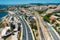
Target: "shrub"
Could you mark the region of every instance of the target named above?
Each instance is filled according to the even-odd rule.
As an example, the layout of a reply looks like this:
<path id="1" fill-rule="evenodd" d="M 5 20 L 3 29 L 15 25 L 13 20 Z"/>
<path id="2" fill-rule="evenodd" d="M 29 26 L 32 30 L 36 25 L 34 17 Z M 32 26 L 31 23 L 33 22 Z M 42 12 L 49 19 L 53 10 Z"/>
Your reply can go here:
<path id="1" fill-rule="evenodd" d="M 5 27 L 1 22 L 0 24 L 0 28 L 4 28 Z"/>

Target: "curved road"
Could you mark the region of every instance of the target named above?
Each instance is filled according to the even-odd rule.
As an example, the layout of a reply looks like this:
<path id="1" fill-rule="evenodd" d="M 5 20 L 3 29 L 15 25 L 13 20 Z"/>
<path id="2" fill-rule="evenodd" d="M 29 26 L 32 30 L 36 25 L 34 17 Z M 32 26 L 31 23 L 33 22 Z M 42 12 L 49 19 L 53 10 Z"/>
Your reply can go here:
<path id="1" fill-rule="evenodd" d="M 48 30 L 51 34 L 54 40 L 60 40 L 60 39 L 53 30 L 52 27 L 47 24 L 47 21 L 46 23 L 43 19 L 43 21 L 45 24 Z"/>
<path id="2" fill-rule="evenodd" d="M 22 25 L 23 31 L 22 40 L 33 40 L 32 34 L 29 27 L 28 26 L 23 17 L 22 15 L 20 18 Z"/>
<path id="3" fill-rule="evenodd" d="M 34 11 L 33 11 L 35 14 L 35 16 L 38 20 L 39 24 L 41 28 L 40 32 L 42 30 L 44 38 L 43 40 L 51 40 L 51 37 L 47 29 L 46 27 L 45 29 L 45 26 L 41 20 L 41 17 L 38 12 Z"/>

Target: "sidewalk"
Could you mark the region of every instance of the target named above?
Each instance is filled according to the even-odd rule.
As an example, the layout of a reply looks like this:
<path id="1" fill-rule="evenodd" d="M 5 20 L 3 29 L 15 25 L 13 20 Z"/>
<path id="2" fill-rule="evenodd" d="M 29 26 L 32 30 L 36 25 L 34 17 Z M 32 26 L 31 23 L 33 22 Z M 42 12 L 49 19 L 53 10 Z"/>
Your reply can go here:
<path id="1" fill-rule="evenodd" d="M 17 37 L 18 32 L 15 32 L 17 33 L 13 33 L 16 35 L 12 35 L 12 36 L 11 40 L 18 40 Z"/>
<path id="2" fill-rule="evenodd" d="M 1 38 L 1 31 L 0 34 L 0 40 L 4 40 Z"/>

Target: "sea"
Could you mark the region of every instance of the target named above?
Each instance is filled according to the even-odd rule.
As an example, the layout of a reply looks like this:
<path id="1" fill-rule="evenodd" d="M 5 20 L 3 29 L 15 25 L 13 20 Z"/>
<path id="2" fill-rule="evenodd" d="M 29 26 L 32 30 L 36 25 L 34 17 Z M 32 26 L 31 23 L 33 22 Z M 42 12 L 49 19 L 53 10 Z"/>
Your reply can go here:
<path id="1" fill-rule="evenodd" d="M 0 12 L 0 19 L 8 14 L 8 12 Z M 0 5 L 0 9 L 7 8 L 9 7 L 6 5 Z"/>
<path id="2" fill-rule="evenodd" d="M 0 9 L 7 8 L 8 8 L 8 5 L 0 5 Z"/>
<path id="3" fill-rule="evenodd" d="M 8 14 L 8 12 L 0 12 L 0 19 Z"/>

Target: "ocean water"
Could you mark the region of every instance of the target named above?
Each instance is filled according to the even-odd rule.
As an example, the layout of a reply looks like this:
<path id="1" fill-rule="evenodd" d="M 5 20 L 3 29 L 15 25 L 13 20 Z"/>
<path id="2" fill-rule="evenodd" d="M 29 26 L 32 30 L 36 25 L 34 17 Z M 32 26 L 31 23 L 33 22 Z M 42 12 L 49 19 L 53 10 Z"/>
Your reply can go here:
<path id="1" fill-rule="evenodd" d="M 9 13 L 7 12 L 0 12 L 0 18 L 1 18 L 7 15 Z M 8 8 L 8 5 L 0 5 L 0 9 L 7 8 Z"/>
<path id="2" fill-rule="evenodd" d="M 0 5 L 0 9 L 4 8 L 8 8 L 8 6 L 6 5 Z"/>
<path id="3" fill-rule="evenodd" d="M 7 12 L 0 12 L 0 18 L 1 18 L 7 15 L 9 13 Z"/>

